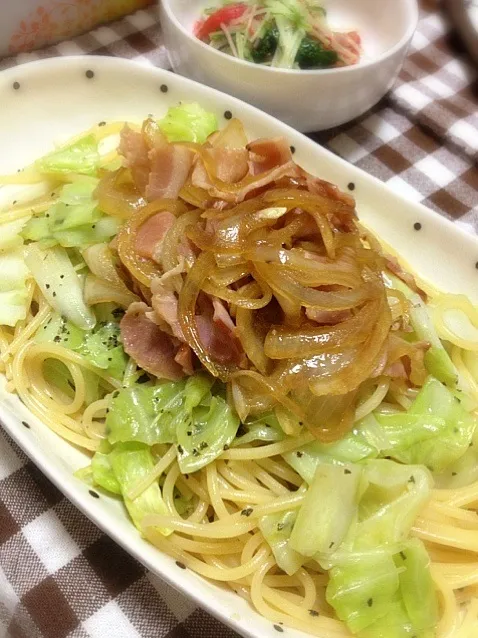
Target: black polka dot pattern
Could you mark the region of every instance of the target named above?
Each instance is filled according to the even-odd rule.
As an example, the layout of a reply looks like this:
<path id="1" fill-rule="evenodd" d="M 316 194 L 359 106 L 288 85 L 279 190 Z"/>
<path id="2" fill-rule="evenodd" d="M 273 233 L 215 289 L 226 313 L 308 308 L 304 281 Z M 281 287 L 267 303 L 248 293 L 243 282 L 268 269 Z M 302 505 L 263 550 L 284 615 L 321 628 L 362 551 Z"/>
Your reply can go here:
<path id="1" fill-rule="evenodd" d="M 176 561 L 176 565 L 181 569 L 185 570 L 186 568 L 185 564 L 179 561 Z"/>
<path id="2" fill-rule="evenodd" d="M 98 493 L 93 490 L 89 490 L 89 494 L 94 498 L 99 499 L 100 497 Z"/>
<path id="3" fill-rule="evenodd" d="M 161 92 L 163 93 L 167 93 L 169 89 L 168 85 L 164 84 L 162 84 L 160 88 Z"/>
<path id="4" fill-rule="evenodd" d="M 17 81 L 16 80 L 13 84 L 13 89 L 16 90 L 20 89 L 20 83 Z"/>
<path id="5" fill-rule="evenodd" d="M 85 72 L 85 74 L 86 78 L 90 79 L 94 78 L 94 72 L 90 69 Z"/>
<path id="6" fill-rule="evenodd" d="M 31 426 L 26 421 L 22 421 L 22 424 L 25 428 L 30 429 Z"/>
<path id="7" fill-rule="evenodd" d="M 355 183 L 353 182 L 351 182 L 348 184 L 348 188 L 350 191 L 354 191 L 355 189 Z"/>
<path id="8" fill-rule="evenodd" d="M 422 226 L 423 225 L 419 222 L 415 222 L 414 225 L 414 229 L 417 231 L 421 230 Z"/>
<path id="9" fill-rule="evenodd" d="M 224 112 L 224 116 L 226 120 L 228 120 L 232 119 L 233 116 L 231 111 L 227 110 Z"/>
<path id="10" fill-rule="evenodd" d="M 293 154 L 297 151 L 296 150 L 295 146 L 291 145 L 290 148 L 291 153 Z"/>

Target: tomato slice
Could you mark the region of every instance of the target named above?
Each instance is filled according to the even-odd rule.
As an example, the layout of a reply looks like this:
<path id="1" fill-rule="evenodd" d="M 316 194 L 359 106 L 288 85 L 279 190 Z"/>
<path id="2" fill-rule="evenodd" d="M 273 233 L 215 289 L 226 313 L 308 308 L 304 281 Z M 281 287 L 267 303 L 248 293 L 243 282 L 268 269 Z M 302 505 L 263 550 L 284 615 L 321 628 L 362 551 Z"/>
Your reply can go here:
<path id="1" fill-rule="evenodd" d="M 205 21 L 200 21 L 196 24 L 195 31 L 195 35 L 200 39 L 205 39 L 212 33 L 219 30 L 222 24 L 228 26 L 230 23 L 243 15 L 247 9 L 247 5 L 239 2 L 238 4 L 228 5 L 218 10 L 207 18 Z"/>

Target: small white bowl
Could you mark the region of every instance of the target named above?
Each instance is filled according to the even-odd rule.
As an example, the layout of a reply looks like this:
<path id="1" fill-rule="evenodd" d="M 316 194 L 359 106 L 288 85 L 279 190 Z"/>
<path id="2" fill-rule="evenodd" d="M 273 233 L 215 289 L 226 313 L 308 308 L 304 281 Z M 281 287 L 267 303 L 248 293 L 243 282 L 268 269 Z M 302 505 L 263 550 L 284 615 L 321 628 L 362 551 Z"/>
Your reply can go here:
<path id="1" fill-rule="evenodd" d="M 178 73 L 240 98 L 258 107 L 299 130 L 305 132 L 322 130 L 339 125 L 361 115 L 379 101 L 392 86 L 401 67 L 418 20 L 417 0 L 323 0 L 323 6 L 327 9 L 329 22 L 333 29 L 358 29 L 363 41 L 363 56 L 357 65 L 335 69 L 315 70 L 289 70 L 266 67 L 243 61 L 218 51 L 193 36 L 193 26 L 205 7 L 215 5 L 215 0 L 159 0 L 161 24 L 173 69 Z"/>

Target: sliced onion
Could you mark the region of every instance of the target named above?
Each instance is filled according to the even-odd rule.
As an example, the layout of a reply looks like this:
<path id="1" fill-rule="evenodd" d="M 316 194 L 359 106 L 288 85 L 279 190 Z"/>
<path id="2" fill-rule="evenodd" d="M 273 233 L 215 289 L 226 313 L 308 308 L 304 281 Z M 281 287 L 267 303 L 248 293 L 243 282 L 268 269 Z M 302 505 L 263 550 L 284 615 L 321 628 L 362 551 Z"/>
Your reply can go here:
<path id="1" fill-rule="evenodd" d="M 136 249 L 136 238 L 139 228 L 150 218 L 159 212 L 166 211 L 170 212 L 175 215 L 179 215 L 185 212 L 186 208 L 182 203 L 177 201 L 164 199 L 155 201 L 133 214 L 129 220 L 124 224 L 117 235 L 118 245 L 118 253 L 122 262 L 134 277 L 142 284 L 149 286 L 154 278 L 163 274 L 157 263 L 150 259 L 140 256 Z"/>
<path id="2" fill-rule="evenodd" d="M 102 178 L 96 189 L 94 194 L 98 201 L 99 208 L 106 214 L 126 219 L 146 205 L 146 201 L 135 187 L 129 171 L 126 167 L 113 172 L 107 172 Z"/>
<path id="3" fill-rule="evenodd" d="M 290 299 L 298 301 L 304 306 L 324 310 L 343 310 L 356 307 L 377 296 L 380 291 L 379 285 L 373 281 L 362 284 L 356 288 L 351 290 L 332 291 L 328 292 L 306 287 L 298 283 L 292 275 L 272 266 L 255 262 L 256 269 L 273 290 Z"/>
<path id="4" fill-rule="evenodd" d="M 84 294 L 85 303 L 89 305 L 93 305 L 106 302 L 112 302 L 123 308 L 127 309 L 131 303 L 139 301 L 139 297 L 125 289 L 116 286 L 110 282 L 99 278 L 92 274 L 88 274 L 85 281 Z"/>
<path id="5" fill-rule="evenodd" d="M 267 334 L 264 345 L 264 351 L 267 356 L 273 359 L 296 359 L 300 357 L 307 357 L 324 352 L 335 350 L 339 348 L 348 348 L 364 342 L 369 335 L 371 322 L 376 319 L 377 309 L 377 302 L 371 302 L 360 309 L 358 313 L 353 317 L 336 325 L 320 327 L 302 327 L 295 329 L 284 326 L 272 327 Z"/>

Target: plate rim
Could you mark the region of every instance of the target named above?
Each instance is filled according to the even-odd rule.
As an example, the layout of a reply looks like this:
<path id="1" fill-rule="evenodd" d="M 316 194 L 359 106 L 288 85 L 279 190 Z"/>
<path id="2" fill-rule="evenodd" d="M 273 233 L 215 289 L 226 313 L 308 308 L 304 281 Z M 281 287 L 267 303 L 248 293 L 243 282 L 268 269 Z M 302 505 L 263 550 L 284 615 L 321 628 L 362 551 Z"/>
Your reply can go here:
<path id="1" fill-rule="evenodd" d="M 404 205 L 412 207 L 444 233 L 451 232 L 476 248 L 478 259 L 478 238 L 468 233 L 448 219 L 418 202 L 411 202 L 388 187 L 377 178 L 339 157 L 306 136 L 268 114 L 236 98 L 164 69 L 142 64 L 136 61 L 112 56 L 77 55 L 73 56 L 60 56 L 28 62 L 0 71 L 0 81 L 4 79 L 20 80 L 37 69 L 68 72 L 68 64 L 76 64 L 83 68 L 116 66 L 122 72 L 142 70 L 161 80 L 170 79 L 185 87 L 198 87 L 220 101 L 227 99 L 229 104 L 246 108 L 247 112 L 246 116 L 253 115 L 268 119 L 273 125 L 279 125 L 285 133 L 296 139 L 301 139 L 306 147 L 320 149 L 319 154 L 323 157 L 331 157 L 350 173 L 359 177 L 378 191 L 380 197 L 392 192 Z M 101 520 L 100 510 L 101 502 L 88 502 L 80 490 L 62 483 L 63 468 L 49 465 L 49 459 L 41 447 L 35 449 L 35 438 L 28 436 L 28 431 L 20 427 L 20 419 L 6 408 L 0 395 L 0 423 L 7 433 L 62 493 L 69 500 L 102 531 L 142 564 L 166 582 L 194 601 L 197 606 L 202 608 L 222 622 L 244 636 L 259 638 L 259 634 L 247 626 L 247 616 L 237 619 L 222 606 L 210 606 L 201 596 L 201 591 L 191 586 L 185 587 L 179 574 L 176 578 L 174 573 L 160 572 L 151 566 L 141 552 L 141 547 L 124 540 L 114 526 L 110 527 Z M 32 418 L 38 423 L 42 422 L 28 411 Z M 293 635 L 308 636 L 301 631 Z M 154 548 L 156 552 L 163 554 L 160 549 Z"/>

